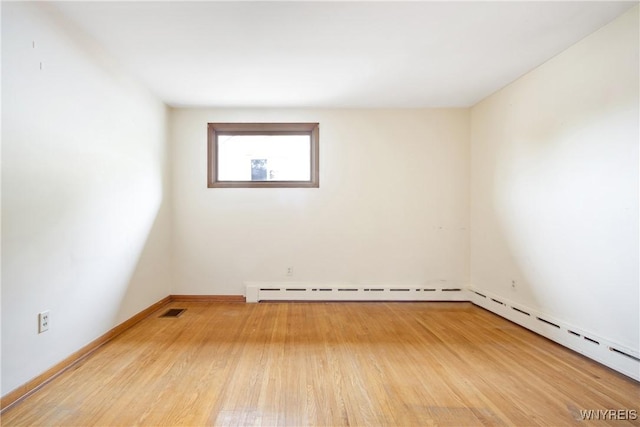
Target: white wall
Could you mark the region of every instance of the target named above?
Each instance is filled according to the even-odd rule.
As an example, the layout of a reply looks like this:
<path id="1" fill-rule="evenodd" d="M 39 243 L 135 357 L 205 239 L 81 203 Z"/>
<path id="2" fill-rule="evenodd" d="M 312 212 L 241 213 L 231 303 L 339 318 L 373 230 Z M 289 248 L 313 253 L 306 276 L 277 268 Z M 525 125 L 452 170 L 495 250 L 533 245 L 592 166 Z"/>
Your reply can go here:
<path id="1" fill-rule="evenodd" d="M 166 107 L 121 74 L 97 46 L 62 19 L 47 4 L 2 2 L 2 396 L 34 377 L 126 319 L 170 293 L 168 176 L 166 162 Z M 37 334 L 37 312 L 50 309 L 51 329 L 43 334 Z"/>
<path id="2" fill-rule="evenodd" d="M 637 7 L 471 109 L 471 278 L 474 286 L 545 313 L 638 351 L 640 331 L 638 217 L 639 73 L 638 11 Z M 511 280 L 516 280 L 516 289 L 511 288 Z"/>
<path id="3" fill-rule="evenodd" d="M 172 115 L 173 204 L 174 294 L 244 294 L 243 281 L 330 281 L 405 283 L 414 282 L 465 286 L 468 281 L 468 230 L 469 110 L 251 110 L 174 109 Z M 320 189 L 210 189 L 206 188 L 207 122 L 320 122 Z M 292 279 L 284 276 L 289 265 L 295 270 Z"/>

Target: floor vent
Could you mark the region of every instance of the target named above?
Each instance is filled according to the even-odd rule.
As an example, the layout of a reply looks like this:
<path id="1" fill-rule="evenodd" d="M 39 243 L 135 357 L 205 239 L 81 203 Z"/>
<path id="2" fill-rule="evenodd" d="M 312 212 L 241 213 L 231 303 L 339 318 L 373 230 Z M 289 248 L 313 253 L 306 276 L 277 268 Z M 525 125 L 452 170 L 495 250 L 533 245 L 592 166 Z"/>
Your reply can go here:
<path id="1" fill-rule="evenodd" d="M 168 310 L 163 314 L 159 317 L 179 317 L 186 309 L 177 308 L 173 308 Z"/>

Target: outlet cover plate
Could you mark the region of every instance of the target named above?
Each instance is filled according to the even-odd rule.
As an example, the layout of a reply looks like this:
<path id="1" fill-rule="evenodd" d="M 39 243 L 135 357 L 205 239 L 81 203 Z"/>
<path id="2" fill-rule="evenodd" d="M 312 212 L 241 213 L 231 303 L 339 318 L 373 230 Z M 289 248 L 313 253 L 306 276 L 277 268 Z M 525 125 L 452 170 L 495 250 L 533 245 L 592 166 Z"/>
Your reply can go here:
<path id="1" fill-rule="evenodd" d="M 44 311 L 38 314 L 39 324 L 38 333 L 42 333 L 48 330 L 49 328 L 50 323 L 49 318 L 50 316 L 49 311 Z"/>

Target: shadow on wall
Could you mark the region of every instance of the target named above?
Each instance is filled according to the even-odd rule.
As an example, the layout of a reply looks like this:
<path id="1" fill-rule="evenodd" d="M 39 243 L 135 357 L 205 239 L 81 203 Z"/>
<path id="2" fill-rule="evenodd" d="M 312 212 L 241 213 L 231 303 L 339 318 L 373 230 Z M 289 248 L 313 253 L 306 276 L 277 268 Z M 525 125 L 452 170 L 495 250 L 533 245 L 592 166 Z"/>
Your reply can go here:
<path id="1" fill-rule="evenodd" d="M 162 203 L 162 182 L 138 174 L 140 165 L 130 162 L 115 162 L 104 167 L 103 172 L 109 169 L 118 171 L 111 176 L 89 184 L 89 175 L 100 176 L 100 168 L 90 168 L 99 173 L 84 175 L 84 167 L 65 167 L 57 170 L 49 169 L 46 191 L 39 191 L 37 182 L 30 182 L 29 177 L 19 171 L 21 161 L 3 169 L 2 303 L 3 379 L 12 381 L 13 373 L 25 372 L 25 376 L 6 384 L 2 391 L 9 391 L 60 360 L 116 325 L 169 293 L 169 284 L 167 209 Z M 38 335 L 33 320 L 38 312 L 46 309 L 51 311 L 52 327 L 45 335 Z M 25 353 L 38 354 L 35 350 L 43 345 L 50 349 L 48 357 L 37 356 L 33 365 L 42 367 L 34 371 L 24 364 Z M 14 153 L 4 158 L 18 160 Z M 37 159 L 29 155 L 31 162 Z M 71 182 L 83 183 L 75 186 Z"/>
<path id="2" fill-rule="evenodd" d="M 167 202 L 163 202 L 158 211 L 140 250 L 138 258 L 129 278 L 126 290 L 122 295 L 121 302 L 117 314 L 114 318 L 113 324 L 120 324 L 145 308 L 167 296 L 171 293 L 171 279 L 172 275 L 170 261 L 170 209 Z"/>
<path id="3" fill-rule="evenodd" d="M 166 107 L 127 78 L 113 78 L 117 73 L 97 59 L 101 52 L 86 53 L 88 40 L 47 11 L 52 5 L 25 3 L 7 3 L 2 5 L 2 393 L 9 392 L 54 365 L 124 320 L 166 296 L 170 291 L 168 225 Z M 44 310 L 50 310 L 50 329 L 38 335 L 37 315 Z M 48 61 L 42 69 L 37 65 L 42 57 Z M 157 273 L 150 274 L 152 263 Z"/>
<path id="4" fill-rule="evenodd" d="M 489 227 L 490 238 L 486 238 L 483 250 L 473 262 L 479 268 L 490 270 L 485 278 L 494 282 L 481 284 L 504 297 L 542 311 L 632 348 L 638 347 L 638 227 L 638 96 L 624 96 L 616 103 L 600 99 L 595 94 L 590 101 L 582 94 L 572 94 L 579 102 L 573 105 L 565 100 L 554 110 L 546 111 L 544 102 L 526 97 L 521 102 L 513 96 L 498 107 L 507 119 L 494 143 L 492 183 L 484 201 L 491 204 L 491 211 L 485 212 L 481 227 Z M 516 288 L 509 289 L 512 279 L 516 281 Z M 539 111 L 534 116 L 529 109 Z"/>

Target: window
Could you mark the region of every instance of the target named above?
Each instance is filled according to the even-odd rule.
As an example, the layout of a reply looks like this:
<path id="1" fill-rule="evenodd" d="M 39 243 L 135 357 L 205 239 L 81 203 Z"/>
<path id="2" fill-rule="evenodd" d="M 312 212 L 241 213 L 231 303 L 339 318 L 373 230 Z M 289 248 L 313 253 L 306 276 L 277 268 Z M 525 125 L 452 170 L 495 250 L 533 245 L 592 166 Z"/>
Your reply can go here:
<path id="1" fill-rule="evenodd" d="M 319 140 L 318 123 L 208 123 L 208 187 L 213 188 L 227 187 L 248 188 L 301 187 L 319 187 Z"/>

